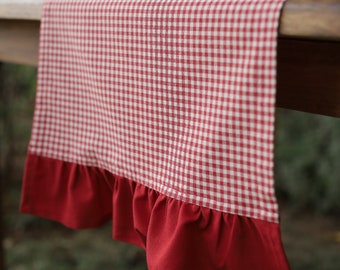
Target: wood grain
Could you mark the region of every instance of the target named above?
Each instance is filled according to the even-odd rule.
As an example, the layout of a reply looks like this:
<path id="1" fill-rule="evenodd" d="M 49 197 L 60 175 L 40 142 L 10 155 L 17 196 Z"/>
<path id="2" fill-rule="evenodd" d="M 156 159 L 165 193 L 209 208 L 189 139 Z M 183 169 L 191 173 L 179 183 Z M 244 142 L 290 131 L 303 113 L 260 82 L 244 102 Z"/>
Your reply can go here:
<path id="1" fill-rule="evenodd" d="M 31 20 L 40 20 L 42 11 L 43 0 L 0 0 L 0 18 L 3 19 L 10 19 Z"/>
<path id="2" fill-rule="evenodd" d="M 279 33 L 281 38 L 282 37 L 314 39 L 335 40 L 340 41 L 340 0 L 288 0 L 283 7 L 281 16 Z"/>
<path id="3" fill-rule="evenodd" d="M 32 21 L 10 20 L 0 20 L 0 59 L 1 61 L 17 63 L 22 64 L 33 65 L 37 65 L 38 59 L 39 30 L 40 25 L 40 21 Z"/>

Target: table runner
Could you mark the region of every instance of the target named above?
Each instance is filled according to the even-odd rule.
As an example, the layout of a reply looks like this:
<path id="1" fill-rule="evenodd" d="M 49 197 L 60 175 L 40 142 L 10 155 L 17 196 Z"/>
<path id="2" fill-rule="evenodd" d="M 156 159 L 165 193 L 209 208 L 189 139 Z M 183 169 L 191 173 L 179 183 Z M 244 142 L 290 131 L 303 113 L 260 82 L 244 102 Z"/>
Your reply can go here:
<path id="1" fill-rule="evenodd" d="M 72 228 L 85 228 L 99 226 L 113 217 L 113 236 L 117 239 L 133 243 L 146 249 L 149 269 L 288 269 L 281 243 L 278 221 L 278 213 L 273 184 L 273 145 L 276 75 L 276 47 L 279 15 L 283 0 L 223 0 L 201 1 L 183 0 L 177 1 L 155 0 L 138 1 L 92 0 L 45 0 L 44 5 L 40 38 L 38 84 L 34 120 L 25 171 L 21 211 L 56 220 Z"/>

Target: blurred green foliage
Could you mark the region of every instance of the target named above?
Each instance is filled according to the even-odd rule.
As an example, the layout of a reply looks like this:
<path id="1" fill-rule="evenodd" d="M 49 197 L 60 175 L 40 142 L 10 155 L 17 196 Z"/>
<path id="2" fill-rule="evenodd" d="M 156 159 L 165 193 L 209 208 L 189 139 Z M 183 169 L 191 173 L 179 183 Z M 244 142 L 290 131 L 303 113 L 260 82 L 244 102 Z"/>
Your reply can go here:
<path id="1" fill-rule="evenodd" d="M 5 242 L 9 251 L 7 254 L 7 264 L 11 270 L 44 270 L 48 269 L 69 270 L 94 270 L 98 269 L 137 270 L 146 270 L 145 252 L 141 249 L 126 243 L 111 240 L 111 228 L 110 224 L 101 228 L 74 232 L 56 225 L 48 224 L 49 230 L 44 228 L 38 231 L 26 232 L 25 237 L 8 238 Z"/>
<path id="2" fill-rule="evenodd" d="M 37 72 L 35 68 L 24 66 L 6 64 L 2 64 L 1 66 L 0 99 L 0 167 L 6 179 L 12 178 L 16 178 L 21 171 L 16 168 L 14 161 L 25 153 L 28 140 L 30 136 L 30 132 L 33 114 Z"/>
<path id="3" fill-rule="evenodd" d="M 283 110 L 278 110 L 277 118 L 276 137 L 276 159 L 275 163 L 276 169 L 276 187 L 277 195 L 287 201 L 291 210 L 298 211 L 309 209 L 325 214 L 331 213 L 335 214 L 340 212 L 340 119 L 329 117 L 293 111 Z"/>

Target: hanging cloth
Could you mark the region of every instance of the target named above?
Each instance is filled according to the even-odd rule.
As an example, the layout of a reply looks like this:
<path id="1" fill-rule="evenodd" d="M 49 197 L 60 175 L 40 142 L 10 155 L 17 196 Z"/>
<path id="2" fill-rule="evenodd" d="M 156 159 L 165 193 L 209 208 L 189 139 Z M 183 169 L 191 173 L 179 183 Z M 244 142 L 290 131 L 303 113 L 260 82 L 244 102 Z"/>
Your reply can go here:
<path id="1" fill-rule="evenodd" d="M 113 219 L 113 235 L 116 239 L 133 243 L 146 249 L 148 267 L 152 270 L 279 269 L 289 269 L 280 239 L 278 209 L 274 191 L 273 162 L 275 97 L 276 91 L 276 50 L 279 15 L 284 0 L 176 0 L 172 1 L 162 0 L 45 0 L 41 24 L 38 83 L 34 119 L 25 172 L 21 207 L 21 211 L 58 221 L 72 228 L 86 228 L 95 227 Z"/>

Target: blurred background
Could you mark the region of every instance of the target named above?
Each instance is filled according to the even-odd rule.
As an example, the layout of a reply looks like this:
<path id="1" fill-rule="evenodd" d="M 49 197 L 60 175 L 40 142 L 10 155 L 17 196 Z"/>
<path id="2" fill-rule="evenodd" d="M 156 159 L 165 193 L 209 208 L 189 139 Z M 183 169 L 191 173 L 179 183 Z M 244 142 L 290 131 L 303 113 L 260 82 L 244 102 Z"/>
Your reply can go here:
<path id="1" fill-rule="evenodd" d="M 73 231 L 53 222 L 18 213 L 23 170 L 33 114 L 36 80 L 36 68 L 10 64 L 2 64 L 0 68 L 0 136 L 0 169 L 2 197 L 2 226 L 4 253 L 7 269 L 12 270 L 56 270 L 85 270 L 104 269 L 129 270 L 146 269 L 145 252 L 131 245 L 111 240 L 111 224 L 95 230 Z M 336 270 L 340 269 L 340 119 L 286 110 L 278 109 L 276 121 L 276 154 L 275 169 L 276 191 L 280 206 L 282 238 L 292 270 Z"/>

